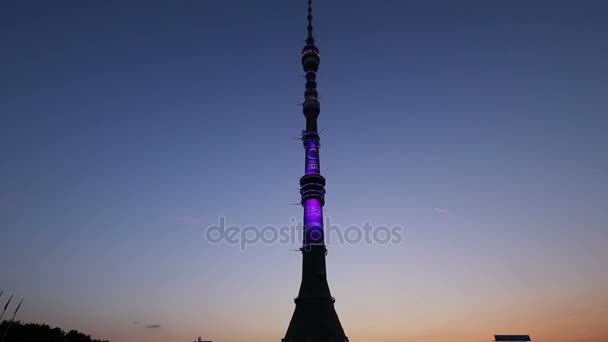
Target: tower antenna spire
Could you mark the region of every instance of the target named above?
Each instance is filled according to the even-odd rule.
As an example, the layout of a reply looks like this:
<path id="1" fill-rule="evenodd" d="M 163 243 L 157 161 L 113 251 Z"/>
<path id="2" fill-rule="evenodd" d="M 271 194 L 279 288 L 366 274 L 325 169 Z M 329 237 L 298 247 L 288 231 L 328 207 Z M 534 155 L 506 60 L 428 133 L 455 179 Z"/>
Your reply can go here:
<path id="1" fill-rule="evenodd" d="M 314 45 L 313 27 L 312 22 L 313 17 L 312 14 L 312 0 L 308 0 L 308 17 L 307 15 L 308 23 L 307 30 L 308 34 L 307 39 L 306 41 L 308 45 Z"/>

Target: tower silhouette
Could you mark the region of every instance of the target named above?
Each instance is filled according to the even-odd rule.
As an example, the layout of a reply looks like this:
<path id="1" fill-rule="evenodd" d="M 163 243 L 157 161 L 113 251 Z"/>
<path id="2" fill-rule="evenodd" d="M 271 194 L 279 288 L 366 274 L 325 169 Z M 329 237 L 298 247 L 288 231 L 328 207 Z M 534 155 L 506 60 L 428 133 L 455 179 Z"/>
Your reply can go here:
<path id="1" fill-rule="evenodd" d="M 306 79 L 305 99 L 303 105 L 303 113 L 306 119 L 306 127 L 301 136 L 305 152 L 305 175 L 301 177 L 300 182 L 301 203 L 304 209 L 303 224 L 304 222 L 303 245 L 300 249 L 303 255 L 302 272 L 302 278 L 298 296 L 295 300 L 296 307 L 284 338 L 282 342 L 343 342 L 348 341 L 334 307 L 335 301 L 330 292 L 326 272 L 326 259 L 327 250 L 325 244 L 323 224 L 323 211 L 326 179 L 320 174 L 320 160 L 319 155 L 320 139 L 317 126 L 317 119 L 320 112 L 320 105 L 318 98 L 316 75 L 320 62 L 320 55 L 313 36 L 312 15 L 312 2 L 308 0 L 308 20 L 306 45 L 302 51 L 301 60 Z"/>

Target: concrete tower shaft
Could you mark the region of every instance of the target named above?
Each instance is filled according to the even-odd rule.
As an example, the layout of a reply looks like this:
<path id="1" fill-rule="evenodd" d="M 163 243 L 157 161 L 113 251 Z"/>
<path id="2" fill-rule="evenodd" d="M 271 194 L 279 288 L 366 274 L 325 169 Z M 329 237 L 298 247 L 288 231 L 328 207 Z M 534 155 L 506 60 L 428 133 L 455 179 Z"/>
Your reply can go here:
<path id="1" fill-rule="evenodd" d="M 303 113 L 306 119 L 306 128 L 302 133 L 302 138 L 305 154 L 305 171 L 300 180 L 301 203 L 304 210 L 303 220 L 304 226 L 303 246 L 300 250 L 303 256 L 302 269 L 302 278 L 298 296 L 295 300 L 296 307 L 283 342 L 343 342 L 348 341 L 334 307 L 334 299 L 331 295 L 327 279 L 326 268 L 326 258 L 327 250 L 325 244 L 323 222 L 323 207 L 325 203 L 325 178 L 321 175 L 320 164 L 320 139 L 317 126 L 317 120 L 320 113 L 320 103 L 318 99 L 317 84 L 317 72 L 319 68 L 320 58 L 319 50 L 315 45 L 312 22 L 312 1 L 308 0 L 308 18 L 306 46 L 302 49 L 301 60 L 302 66 L 306 74 L 306 80 L 303 106 Z"/>

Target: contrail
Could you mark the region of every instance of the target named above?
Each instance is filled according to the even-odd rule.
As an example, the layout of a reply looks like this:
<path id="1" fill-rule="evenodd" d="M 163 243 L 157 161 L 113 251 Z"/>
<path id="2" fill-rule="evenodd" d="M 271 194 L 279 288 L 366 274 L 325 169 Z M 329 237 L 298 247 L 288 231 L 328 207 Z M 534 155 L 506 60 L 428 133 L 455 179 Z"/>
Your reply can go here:
<path id="1" fill-rule="evenodd" d="M 450 213 L 446 210 L 439 208 L 436 207 L 434 208 L 433 209 L 442 213 L 448 214 Z"/>
<path id="2" fill-rule="evenodd" d="M 14 321 L 14 319 L 16 315 L 19 310 L 24 299 L 25 298 L 22 298 L 15 310 L 13 314 L 9 323 L 9 324 L 4 332 L 4 333 L 0 342 L 4 342 L 5 339 L 8 332 Z"/>

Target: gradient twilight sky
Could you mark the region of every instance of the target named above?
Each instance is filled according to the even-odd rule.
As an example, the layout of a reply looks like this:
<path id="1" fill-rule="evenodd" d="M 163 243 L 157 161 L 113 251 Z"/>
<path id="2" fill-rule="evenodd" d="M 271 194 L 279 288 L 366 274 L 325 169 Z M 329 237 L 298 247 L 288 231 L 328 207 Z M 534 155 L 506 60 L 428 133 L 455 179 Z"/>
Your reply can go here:
<path id="1" fill-rule="evenodd" d="M 297 181 L 303 173 L 303 148 L 295 138 L 305 126 L 300 106 L 305 88 L 299 57 L 305 35 L 305 0 L 131 1 L 24 1 L 0 3 L 0 288 L 26 299 L 19 318 L 83 331 L 113 341 L 189 341 L 200 335 L 218 342 L 279 341 L 288 327 L 300 281 L 301 256 L 285 245 L 256 245 L 243 252 L 232 246 L 208 244 L 203 237 L 204 228 L 226 215 L 228 224 L 287 224 L 303 210 L 287 204 L 300 201 Z M 322 173 L 328 178 L 326 214 L 338 225 L 371 223 L 406 227 L 404 245 L 329 246 L 328 276 L 342 324 L 352 341 L 489 341 L 494 333 L 531 334 L 536 342 L 608 341 L 608 113 L 608 4 L 604 1 L 315 1 L 315 31 L 322 58 L 319 76 Z"/>

